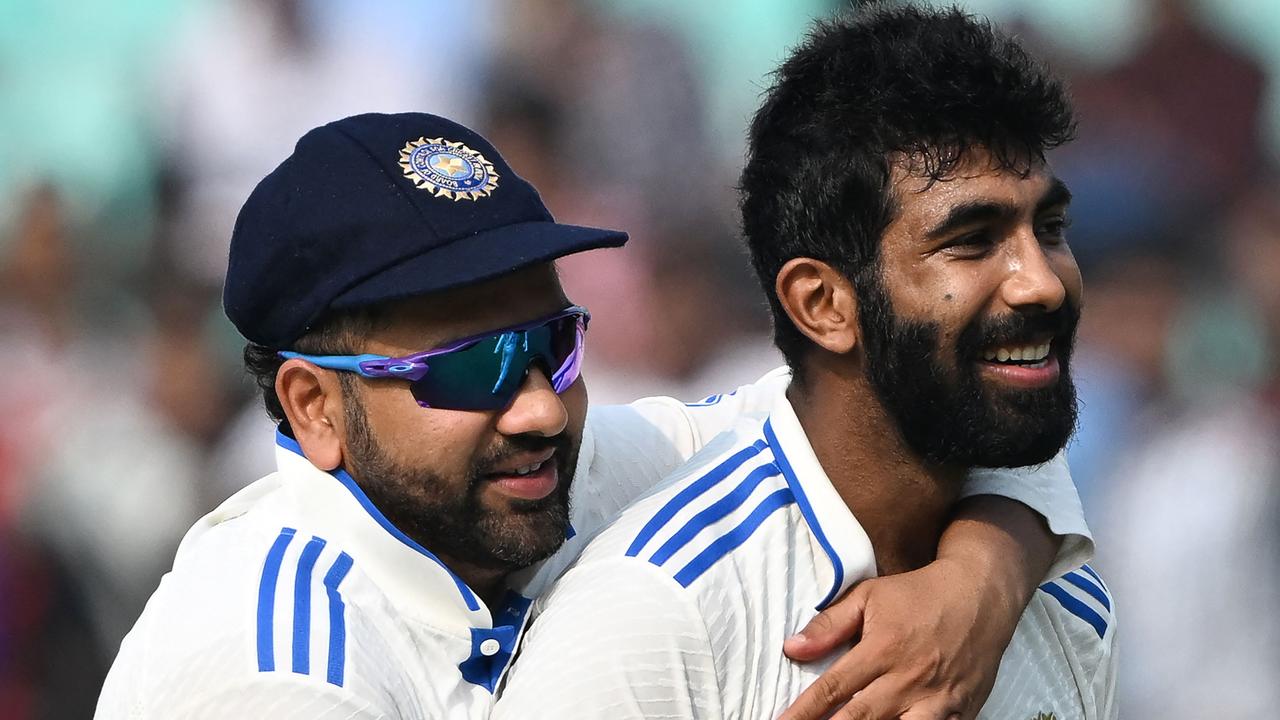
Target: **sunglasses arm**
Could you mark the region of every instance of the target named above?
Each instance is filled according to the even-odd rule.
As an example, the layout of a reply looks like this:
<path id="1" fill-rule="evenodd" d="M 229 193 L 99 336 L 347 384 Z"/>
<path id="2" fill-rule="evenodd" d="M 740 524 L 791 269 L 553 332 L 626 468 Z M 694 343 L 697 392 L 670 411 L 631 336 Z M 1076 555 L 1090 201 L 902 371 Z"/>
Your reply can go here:
<path id="1" fill-rule="evenodd" d="M 350 355 L 310 355 L 289 351 L 279 351 L 280 357 L 287 359 L 301 359 L 323 368 L 357 373 L 366 377 L 381 377 L 392 376 L 392 373 L 372 372 L 364 367 L 365 363 L 377 362 L 381 363 L 391 359 L 387 356 L 374 354 Z"/>

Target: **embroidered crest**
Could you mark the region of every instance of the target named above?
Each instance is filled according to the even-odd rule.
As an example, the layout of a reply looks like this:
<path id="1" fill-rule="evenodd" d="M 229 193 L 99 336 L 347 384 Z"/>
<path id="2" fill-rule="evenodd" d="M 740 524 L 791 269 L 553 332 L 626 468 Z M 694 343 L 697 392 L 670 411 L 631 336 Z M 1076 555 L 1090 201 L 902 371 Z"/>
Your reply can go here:
<path id="1" fill-rule="evenodd" d="M 406 143 L 400 151 L 400 165 L 404 171 L 404 176 L 413 181 L 418 188 L 427 190 L 437 197 L 451 198 L 456 201 L 464 199 L 475 200 L 489 195 L 497 186 L 498 177 L 493 165 L 483 155 L 461 143 L 438 138 L 432 139 L 420 138 Z"/>

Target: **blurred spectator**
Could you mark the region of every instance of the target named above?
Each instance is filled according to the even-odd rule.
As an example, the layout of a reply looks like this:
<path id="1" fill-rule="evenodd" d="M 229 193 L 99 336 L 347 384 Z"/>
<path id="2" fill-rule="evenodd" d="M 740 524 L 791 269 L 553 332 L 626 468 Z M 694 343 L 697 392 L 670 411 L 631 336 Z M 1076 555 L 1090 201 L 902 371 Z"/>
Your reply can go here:
<path id="1" fill-rule="evenodd" d="M 13 234 L 0 247 L 8 250 L 0 254 L 0 346 L 14 371 L 0 375 L 0 719 L 31 717 L 41 699 L 38 689 L 53 674 L 43 651 L 44 642 L 59 625 L 49 619 L 58 614 L 50 587 L 58 574 L 49 557 L 23 533 L 23 512 L 32 491 L 31 477 L 40 465 L 56 431 L 55 415 L 63 367 L 61 358 L 74 337 L 69 289 L 73 280 L 66 234 L 65 209 L 57 190 L 52 185 L 38 185 L 23 196 Z M 73 695 L 83 696 L 90 687 L 72 682 Z M 103 667 L 79 675 L 92 684 Z M 75 640 L 83 646 L 83 632 Z"/>
<path id="2" fill-rule="evenodd" d="M 472 96 L 483 74 L 490 3 L 479 0 L 462 3 L 422 3 L 405 0 L 373 4 L 346 0 L 230 0 L 199 4 L 185 15 L 161 68 L 162 127 L 165 155 L 183 189 L 173 231 L 178 247 L 179 270 L 216 287 L 222 280 L 232 225 L 243 199 L 279 159 L 288 155 L 296 139 L 311 128 L 344 116 L 367 112 L 428 111 L 465 119 L 471 112 Z"/>
<path id="3" fill-rule="evenodd" d="M 1147 413 L 1130 447 L 1119 455 L 1113 475 L 1098 490 L 1105 491 L 1097 534 L 1105 555 L 1099 562 L 1109 574 L 1126 621 L 1125 670 L 1121 677 L 1125 714 L 1132 717 L 1191 718 L 1249 718 L 1270 712 L 1280 701 L 1280 621 L 1272 610 L 1280 605 L 1280 393 L 1280 365 L 1274 352 L 1280 335 L 1280 182 L 1257 186 L 1237 203 L 1225 225 L 1226 287 L 1234 289 L 1236 313 L 1257 323 L 1234 323 L 1230 312 L 1187 325 L 1183 332 L 1205 337 L 1174 338 L 1192 349 L 1173 377 L 1181 387 L 1159 414 Z M 1250 346 L 1248 335 L 1258 337 L 1270 353 L 1259 363 L 1240 363 L 1231 350 Z M 1246 338 L 1232 337 L 1231 329 L 1243 329 Z"/>
<path id="4" fill-rule="evenodd" d="M 1150 24 L 1145 40 L 1118 66 L 1083 73 L 1072 81 L 1082 131 L 1080 141 L 1064 150 L 1065 172 L 1081 190 L 1075 206 L 1088 242 L 1124 243 L 1127 235 L 1162 228 L 1175 228 L 1219 206 L 1260 169 L 1262 163 L 1260 120 L 1266 77 L 1259 63 L 1198 22 L 1189 0 L 1148 0 Z"/>
<path id="5" fill-rule="evenodd" d="M 721 200 L 715 191 L 726 187 L 732 175 L 717 164 L 708 132 L 701 91 L 692 69 L 688 46 L 663 23 L 611 20 L 583 0 L 529 0 L 508 6 L 504 68 L 518 68 L 518 74 L 499 77 L 491 86 L 498 95 L 516 83 L 531 85 L 554 108 L 561 127 L 555 149 L 559 167 L 580 189 L 595 195 L 621 195 L 667 215 L 692 216 Z"/>
<path id="6" fill-rule="evenodd" d="M 1186 299 L 1186 286 L 1179 258 L 1155 243 L 1134 239 L 1133 247 L 1086 268 L 1086 294 L 1073 370 L 1080 402 L 1079 428 L 1068 448 L 1070 465 L 1088 517 L 1093 517 L 1117 456 L 1136 440 L 1147 415 L 1164 411 L 1168 392 L 1166 357 L 1171 332 Z"/>
<path id="7" fill-rule="evenodd" d="M 584 377 L 593 403 L 628 402 L 638 397 L 660 394 L 691 402 L 735 388 L 782 364 L 781 356 L 772 345 L 767 314 L 760 299 L 745 251 L 736 246 L 725 225 L 708 216 L 700 221 L 659 225 L 644 245 L 633 249 L 627 261 L 625 280 L 621 267 L 616 274 L 599 272 L 611 265 L 598 258 L 584 262 L 569 257 L 562 263 L 566 287 L 576 300 L 599 310 L 591 330 Z M 619 304 L 617 290 L 627 284 L 627 304 Z"/>

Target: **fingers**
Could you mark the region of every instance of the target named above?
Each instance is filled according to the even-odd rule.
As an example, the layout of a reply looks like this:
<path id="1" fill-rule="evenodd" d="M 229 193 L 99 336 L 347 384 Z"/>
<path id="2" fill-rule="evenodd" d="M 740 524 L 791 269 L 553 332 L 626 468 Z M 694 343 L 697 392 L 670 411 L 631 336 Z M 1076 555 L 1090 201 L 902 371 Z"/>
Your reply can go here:
<path id="1" fill-rule="evenodd" d="M 784 642 L 784 653 L 790 658 L 798 662 L 809 662 L 824 658 L 841 646 L 855 639 L 862 628 L 867 592 L 859 592 L 860 587 L 829 606 L 811 620 L 801 631 Z"/>
<path id="2" fill-rule="evenodd" d="M 911 696 L 912 684 L 901 676 L 885 675 L 875 680 L 830 716 L 834 720 L 959 720 L 961 707 L 958 700 L 942 692 L 921 696 Z"/>
<path id="3" fill-rule="evenodd" d="M 883 669 L 877 661 L 874 653 L 859 646 L 853 648 L 823 673 L 808 687 L 801 694 L 783 714 L 779 716 L 779 720 L 816 720 L 827 717 L 830 712 L 845 705 L 855 693 L 868 687 L 882 674 Z"/>
<path id="4" fill-rule="evenodd" d="M 959 711 L 956 701 L 949 699 L 943 695 L 936 695 L 911 705 L 911 707 L 899 716 L 899 720 L 963 720 L 965 716 Z"/>

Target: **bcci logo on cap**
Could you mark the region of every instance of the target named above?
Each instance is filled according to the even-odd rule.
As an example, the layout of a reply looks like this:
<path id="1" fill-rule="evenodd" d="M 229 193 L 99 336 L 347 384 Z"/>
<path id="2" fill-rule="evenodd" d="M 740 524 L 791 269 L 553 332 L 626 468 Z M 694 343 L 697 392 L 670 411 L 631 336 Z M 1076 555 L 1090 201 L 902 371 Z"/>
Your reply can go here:
<path id="1" fill-rule="evenodd" d="M 498 177 L 492 164 L 479 153 L 460 143 L 437 138 L 433 139 L 421 138 L 407 143 L 400 151 L 400 165 L 404 171 L 404 176 L 414 182 L 417 187 L 430 191 L 437 197 L 474 200 L 489 195 L 497 186 Z"/>

